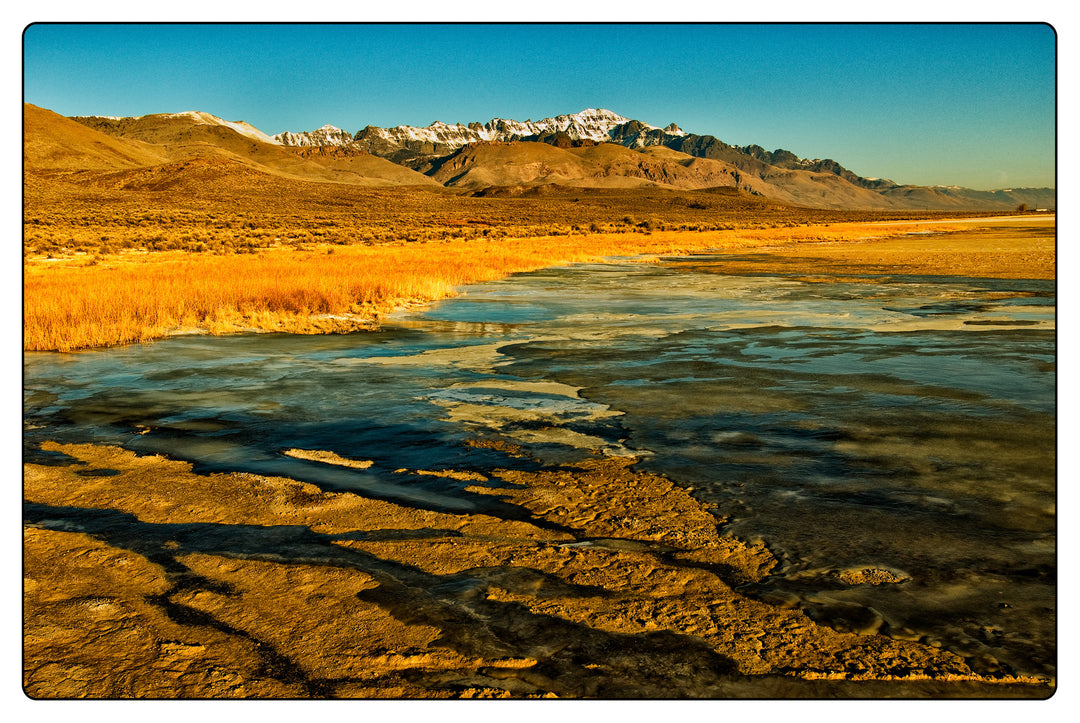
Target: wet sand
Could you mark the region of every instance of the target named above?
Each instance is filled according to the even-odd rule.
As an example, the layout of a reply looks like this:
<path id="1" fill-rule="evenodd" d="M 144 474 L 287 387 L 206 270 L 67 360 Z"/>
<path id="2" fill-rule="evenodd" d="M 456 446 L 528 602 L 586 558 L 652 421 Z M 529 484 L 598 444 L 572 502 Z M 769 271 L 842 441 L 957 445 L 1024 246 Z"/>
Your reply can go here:
<path id="1" fill-rule="evenodd" d="M 295 480 L 245 473 L 197 475 L 187 463 L 106 446 L 47 444 L 41 449 L 53 459 L 24 464 L 24 688 L 34 698 L 315 698 L 568 697 L 573 698 L 1048 697 L 1054 689 L 1046 680 L 975 674 L 960 656 L 928 644 L 838 631 L 816 623 L 799 610 L 770 605 L 739 593 L 738 586 L 760 580 L 777 564 L 766 547 L 718 535 L 718 520 L 704 504 L 663 476 L 634 471 L 635 457 L 611 456 L 530 471 L 497 468 L 487 479 L 468 469 L 402 470 L 486 482 L 468 491 L 500 498 L 516 515 L 433 512 L 350 493 L 332 493 Z M 942 236 L 765 250 L 741 269 L 746 274 L 826 258 L 832 274 L 885 268 L 956 274 L 993 271 L 1019 278 L 1053 278 L 1053 225 L 1048 246 L 1003 253 L 966 241 L 950 251 Z M 847 585 L 889 585 L 901 581 L 884 570 L 836 570 L 837 579 Z M 328 453 L 302 449 L 305 458 L 343 464 Z M 523 451 L 501 445 L 509 460 Z"/>

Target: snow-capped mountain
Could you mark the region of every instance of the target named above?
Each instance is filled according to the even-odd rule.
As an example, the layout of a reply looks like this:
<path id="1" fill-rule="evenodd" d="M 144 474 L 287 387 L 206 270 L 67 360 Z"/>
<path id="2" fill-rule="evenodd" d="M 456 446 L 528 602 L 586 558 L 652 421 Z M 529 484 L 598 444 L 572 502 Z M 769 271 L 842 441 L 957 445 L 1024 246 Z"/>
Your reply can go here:
<path id="1" fill-rule="evenodd" d="M 328 125 L 313 132 L 286 132 L 275 135 L 273 140 L 283 145 L 297 146 L 314 145 L 357 145 L 371 149 L 381 155 L 392 155 L 392 149 L 398 148 L 418 154 L 437 154 L 451 152 L 471 143 L 487 141 L 508 141 L 545 136 L 556 133 L 565 134 L 570 140 L 599 142 L 613 140 L 617 128 L 631 120 L 606 109 L 589 108 L 577 113 L 546 118 L 539 121 L 494 118 L 486 123 L 452 124 L 437 121 L 425 127 L 403 125 L 390 128 L 366 127 L 350 138 L 347 133 Z M 642 129 L 660 131 L 659 127 L 639 123 Z M 683 134 L 672 124 L 676 134 Z M 338 133 L 324 133 L 328 128 Z"/>
<path id="2" fill-rule="evenodd" d="M 316 130 L 296 133 L 287 131 L 273 136 L 271 141 L 286 146 L 346 146 L 352 141 L 353 137 L 349 132 L 328 124 Z"/>
<path id="3" fill-rule="evenodd" d="M 523 122 L 496 118 L 482 125 L 477 123 L 449 125 L 438 121 L 424 128 L 403 126 L 387 129 L 366 129 L 389 141 L 416 140 L 458 146 L 480 141 L 505 141 L 557 132 L 565 133 L 573 140 L 605 141 L 611 129 L 629 120 L 605 109 L 587 109 L 575 114 L 558 116 L 534 122 L 529 120 Z"/>

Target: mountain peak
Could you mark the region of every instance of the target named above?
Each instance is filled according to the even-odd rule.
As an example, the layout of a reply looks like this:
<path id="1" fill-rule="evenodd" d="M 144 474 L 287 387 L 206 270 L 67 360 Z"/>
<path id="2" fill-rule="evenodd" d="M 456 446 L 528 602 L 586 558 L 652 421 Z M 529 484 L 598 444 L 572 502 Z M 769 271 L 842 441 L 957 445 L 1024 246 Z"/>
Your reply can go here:
<path id="1" fill-rule="evenodd" d="M 629 119 L 613 112 L 611 110 L 600 108 L 586 108 L 579 112 L 570 116 L 584 121 L 603 122 L 614 122 L 617 124 L 626 122 Z"/>
<path id="2" fill-rule="evenodd" d="M 353 139 L 353 135 L 331 124 L 326 124 L 314 131 L 295 133 L 287 131 L 273 136 L 271 142 L 287 146 L 344 146 L 350 144 Z"/>

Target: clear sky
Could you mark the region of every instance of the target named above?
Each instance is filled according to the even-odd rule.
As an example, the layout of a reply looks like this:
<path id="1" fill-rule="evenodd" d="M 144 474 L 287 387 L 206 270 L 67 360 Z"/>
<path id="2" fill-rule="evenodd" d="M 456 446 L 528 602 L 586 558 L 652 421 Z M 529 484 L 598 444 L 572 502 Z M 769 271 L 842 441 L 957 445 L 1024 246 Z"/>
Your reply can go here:
<path id="1" fill-rule="evenodd" d="M 922 185 L 953 184 L 979 189 L 1055 185 L 1056 36 L 1051 26 L 1036 24 L 694 24 L 506 24 L 424 25 L 376 24 L 30 25 L 23 34 L 24 101 L 64 114 L 129 116 L 200 109 L 228 120 L 243 120 L 268 133 L 310 130 L 329 123 L 354 133 L 363 127 L 485 121 L 497 116 L 526 121 L 599 106 L 660 127 L 674 121 L 689 132 L 713 135 L 730 144 L 783 148 L 807 158 L 832 158 L 860 175 Z"/>

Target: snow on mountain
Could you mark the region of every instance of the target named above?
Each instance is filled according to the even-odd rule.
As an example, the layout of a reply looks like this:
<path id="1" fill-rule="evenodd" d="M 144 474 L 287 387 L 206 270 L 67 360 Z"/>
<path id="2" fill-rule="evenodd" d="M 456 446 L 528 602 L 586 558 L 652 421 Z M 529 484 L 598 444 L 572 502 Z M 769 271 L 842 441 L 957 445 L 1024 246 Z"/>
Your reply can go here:
<path id="1" fill-rule="evenodd" d="M 187 111 L 185 112 L 162 115 L 169 118 L 188 118 L 201 125 L 215 125 L 227 127 L 243 135 L 267 143 L 278 144 L 273 138 L 243 121 L 230 122 L 205 112 L 197 111 Z"/>
<path id="2" fill-rule="evenodd" d="M 353 135 L 328 123 L 315 131 L 294 133 L 287 131 L 273 136 L 273 142 L 288 146 L 346 146 L 353 140 Z"/>
<path id="3" fill-rule="evenodd" d="M 565 132 L 573 139 L 585 139 L 597 141 L 606 140 L 610 131 L 617 126 L 626 123 L 629 119 L 605 109 L 586 109 L 576 114 L 559 116 L 542 120 L 537 125 L 541 128 L 540 133 L 559 131 Z"/>
<path id="4" fill-rule="evenodd" d="M 177 113 L 150 114 L 141 116 L 73 116 L 74 120 L 98 119 L 121 122 L 128 121 L 141 121 L 145 119 L 161 118 L 170 119 L 186 119 L 192 121 L 197 125 L 210 125 L 226 127 L 231 129 L 242 135 L 270 144 L 279 144 L 276 140 L 253 126 L 243 121 L 226 121 L 209 113 L 198 111 L 186 111 Z"/>
<path id="5" fill-rule="evenodd" d="M 482 141 L 505 141 L 517 138 L 561 132 L 576 140 L 584 139 L 596 141 L 606 140 L 611 129 L 629 120 L 605 109 L 587 109 L 575 114 L 546 118 L 536 122 L 495 118 L 482 125 L 476 123 L 451 125 L 437 121 L 426 127 L 401 126 L 385 129 L 368 129 L 374 134 L 390 142 L 419 141 L 455 147 Z"/>
<path id="6" fill-rule="evenodd" d="M 486 123 L 452 124 L 436 121 L 425 127 L 403 125 L 390 128 L 366 127 L 352 138 L 358 138 L 362 133 L 368 141 L 376 137 L 392 146 L 421 143 L 444 147 L 452 150 L 468 144 L 484 141 L 507 141 L 519 138 L 562 132 L 574 140 L 604 141 L 609 139 L 612 130 L 630 120 L 609 110 L 590 108 L 574 114 L 561 115 L 536 121 L 494 118 Z M 350 139 L 347 133 L 331 126 L 325 126 L 317 131 L 305 132 L 284 132 L 274 136 L 275 141 L 283 145 L 301 146 L 308 145 L 347 145 Z M 641 124 L 650 129 L 657 127 Z"/>

